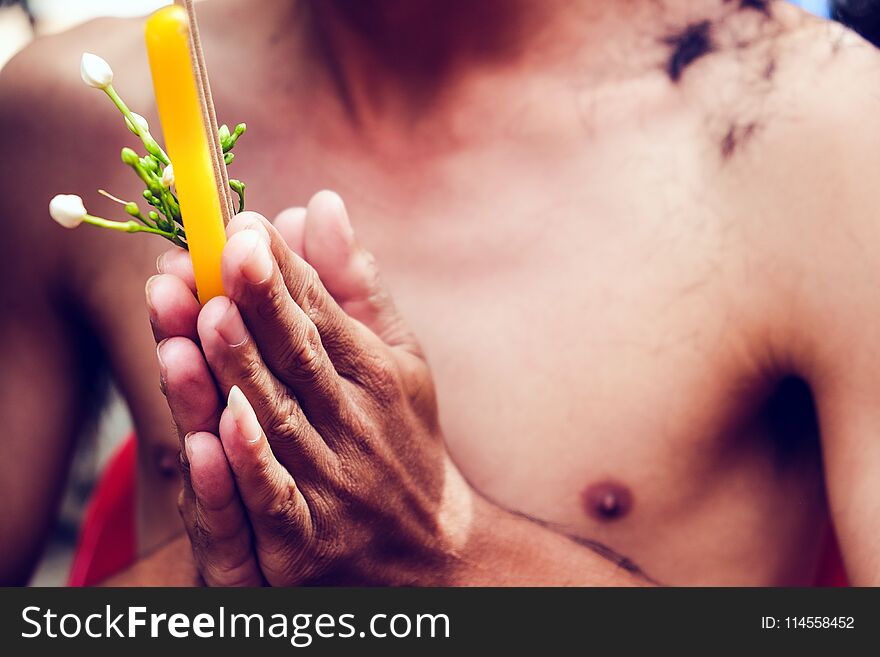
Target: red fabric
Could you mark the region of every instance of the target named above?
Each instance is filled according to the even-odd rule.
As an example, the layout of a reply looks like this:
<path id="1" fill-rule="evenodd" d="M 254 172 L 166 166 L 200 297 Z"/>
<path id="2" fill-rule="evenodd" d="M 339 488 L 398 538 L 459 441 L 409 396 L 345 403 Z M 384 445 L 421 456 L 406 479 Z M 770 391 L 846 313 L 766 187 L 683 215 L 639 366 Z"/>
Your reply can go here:
<path id="1" fill-rule="evenodd" d="M 131 435 L 113 454 L 101 476 L 87 506 L 68 580 L 68 586 L 89 586 L 96 585 L 134 562 L 136 555 L 136 469 L 137 449 L 135 437 Z"/>
<path id="2" fill-rule="evenodd" d="M 832 532 L 828 540 L 822 557 L 820 562 L 815 586 L 826 587 L 845 587 L 849 586 L 847 575 L 845 569 L 835 537 Z"/>
<path id="3" fill-rule="evenodd" d="M 130 436 L 111 458 L 97 485 L 86 511 L 68 581 L 68 586 L 91 586 L 99 583 L 133 563 L 136 557 L 135 524 L 136 496 L 135 481 L 137 450 L 135 436 Z M 836 542 L 832 536 L 828 542 L 819 567 L 815 586 L 836 587 L 848 586 L 847 578 Z"/>

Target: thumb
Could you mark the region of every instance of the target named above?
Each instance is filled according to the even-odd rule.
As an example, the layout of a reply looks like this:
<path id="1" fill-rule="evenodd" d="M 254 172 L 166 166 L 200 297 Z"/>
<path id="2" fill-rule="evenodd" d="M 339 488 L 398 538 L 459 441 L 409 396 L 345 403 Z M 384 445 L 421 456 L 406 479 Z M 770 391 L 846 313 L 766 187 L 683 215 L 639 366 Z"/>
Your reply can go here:
<path id="1" fill-rule="evenodd" d="M 403 347 L 420 355 L 418 345 L 396 308 L 389 292 L 383 283 L 374 256 L 357 243 L 343 200 L 333 191 L 321 191 L 313 196 L 306 209 L 303 243 L 304 257 L 314 267 L 327 290 L 348 315 L 365 325 L 391 347 Z"/>

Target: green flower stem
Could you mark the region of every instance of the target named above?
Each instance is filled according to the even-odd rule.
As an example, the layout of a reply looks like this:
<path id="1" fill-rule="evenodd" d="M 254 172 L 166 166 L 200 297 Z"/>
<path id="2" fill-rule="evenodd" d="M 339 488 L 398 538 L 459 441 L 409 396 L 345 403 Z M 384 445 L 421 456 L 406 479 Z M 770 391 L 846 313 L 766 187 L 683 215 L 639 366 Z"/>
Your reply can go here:
<path id="1" fill-rule="evenodd" d="M 166 203 L 170 213 L 169 217 L 178 223 L 181 223 L 181 217 L 179 203 L 175 195 L 169 190 L 164 193 Z"/>
<path id="2" fill-rule="evenodd" d="M 233 179 L 229 181 L 230 188 L 238 195 L 239 199 L 239 207 L 237 212 L 240 213 L 244 211 L 245 207 L 245 184 L 238 180 Z"/>
<path id="3" fill-rule="evenodd" d="M 159 196 L 163 190 L 160 179 L 152 172 L 145 167 L 141 160 L 133 150 L 126 148 L 122 151 L 122 161 L 130 166 L 149 189 L 154 196 Z"/>
<path id="4" fill-rule="evenodd" d="M 144 129 L 111 84 L 102 89 L 121 113 L 145 147 L 148 154 L 141 158 L 132 148 L 122 148 L 121 160 L 133 169 L 146 188 L 142 197 L 155 209 L 142 214 L 136 203 L 109 197 L 125 206 L 126 212 L 134 219 L 127 221 L 113 221 L 86 214 L 83 222 L 112 230 L 132 233 L 141 232 L 159 235 L 184 249 L 188 249 L 179 201 L 172 189 L 164 187 L 162 180 L 164 168 L 170 165 L 170 159 L 148 130 Z M 232 131 L 224 124 L 218 130 L 226 165 L 231 164 L 235 156 L 232 151 L 238 140 L 247 130 L 246 124 L 240 122 Z M 239 196 L 238 211 L 243 211 L 245 207 L 245 185 L 239 180 L 230 180 L 230 187 Z"/>
<path id="5" fill-rule="evenodd" d="M 134 128 L 149 153 L 158 159 L 167 166 L 170 162 L 168 157 L 149 132 L 144 132 L 133 117 L 132 113 L 116 91 L 112 84 L 103 89 L 107 95 L 118 109 Z"/>
<path id="6" fill-rule="evenodd" d="M 244 212 L 245 208 L 245 190 L 243 185 L 240 189 L 240 191 L 236 190 L 239 197 L 239 204 L 238 213 Z"/>
<path id="7" fill-rule="evenodd" d="M 86 215 L 83 220 L 86 223 L 96 226 L 122 232 L 131 233 L 142 232 L 160 235 L 172 241 L 179 246 L 185 246 L 182 242 L 174 233 L 143 225 L 133 220 L 123 222 L 110 220 L 90 215 Z"/>
<path id="8" fill-rule="evenodd" d="M 155 227 L 155 224 L 138 210 L 136 214 L 130 215 L 139 220 L 145 225 L 152 228 Z"/>

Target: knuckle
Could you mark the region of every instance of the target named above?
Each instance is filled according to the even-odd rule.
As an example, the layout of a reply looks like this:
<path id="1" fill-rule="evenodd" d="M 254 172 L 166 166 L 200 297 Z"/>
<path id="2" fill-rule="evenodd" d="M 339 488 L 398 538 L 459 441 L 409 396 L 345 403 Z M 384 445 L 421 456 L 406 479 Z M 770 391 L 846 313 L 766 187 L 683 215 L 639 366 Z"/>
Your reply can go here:
<path id="1" fill-rule="evenodd" d="M 400 373 L 394 361 L 385 354 L 373 354 L 367 357 L 369 363 L 364 369 L 364 374 L 366 387 L 376 402 L 383 407 L 393 406 L 401 400 L 403 394 Z"/>
<path id="2" fill-rule="evenodd" d="M 282 527 L 286 530 L 293 530 L 298 526 L 295 521 L 299 504 L 299 492 L 295 483 L 291 480 L 289 480 L 267 506 L 265 514 L 267 519 L 274 524 Z"/>
<path id="3" fill-rule="evenodd" d="M 253 465 L 253 477 L 255 486 L 258 490 L 262 490 L 264 497 L 263 503 L 266 507 L 271 504 L 275 494 L 274 480 L 275 476 L 275 467 L 274 456 L 270 449 L 261 449 Z"/>
<path id="4" fill-rule="evenodd" d="M 338 529 L 340 522 L 340 513 L 331 505 L 325 502 L 321 504 L 316 504 L 316 509 L 312 519 L 312 525 L 310 550 L 315 561 L 320 562 L 332 561 L 340 558 L 345 554 L 344 540 L 340 535 Z"/>
<path id="5" fill-rule="evenodd" d="M 317 273 L 312 267 L 307 267 L 305 272 L 300 295 L 300 306 L 305 314 L 310 318 L 313 319 L 320 315 L 324 308 L 326 303 L 326 294 L 322 283 Z"/>
<path id="6" fill-rule="evenodd" d="M 409 400 L 418 407 L 427 407 L 436 406 L 436 393 L 431 372 L 426 362 L 420 358 L 407 358 L 402 368 L 402 376 Z"/>
<path id="7" fill-rule="evenodd" d="M 272 417 L 273 419 L 269 427 L 268 435 L 274 440 L 284 440 L 282 441 L 294 440 L 298 437 L 301 431 L 301 425 L 297 416 L 292 413 L 282 413 Z"/>
<path id="8" fill-rule="evenodd" d="M 288 294 L 286 288 L 273 280 L 263 291 L 260 299 L 257 305 L 257 312 L 261 319 L 268 321 L 275 321 L 282 316 L 287 306 Z"/>
<path id="9" fill-rule="evenodd" d="M 295 379 L 306 377 L 311 378 L 319 373 L 323 364 L 323 346 L 320 335 L 315 326 L 309 323 L 302 332 L 300 339 L 291 340 L 287 348 L 288 352 L 283 361 L 287 363 L 286 373 Z"/>
<path id="10" fill-rule="evenodd" d="M 321 360 L 320 356 L 323 350 L 323 346 L 320 334 L 317 329 L 313 324 L 309 324 L 304 332 L 303 339 L 299 351 L 299 360 L 301 364 L 301 370 L 308 372 L 313 372 L 319 369 Z"/>
<path id="11" fill-rule="evenodd" d="M 246 358 L 240 364 L 239 380 L 247 382 L 259 388 L 266 373 L 264 363 L 258 358 Z"/>
<path id="12" fill-rule="evenodd" d="M 400 373 L 396 363 L 386 354 L 378 354 L 373 357 L 372 368 L 377 383 L 385 387 L 398 387 L 400 380 Z"/>
<path id="13" fill-rule="evenodd" d="M 439 417 L 435 390 L 429 382 L 420 381 L 408 386 L 407 395 L 409 402 L 421 418 L 431 426 L 436 427 L 439 422 Z"/>
<path id="14" fill-rule="evenodd" d="M 253 584 L 254 579 L 251 569 L 251 555 L 249 549 L 247 552 L 243 551 L 239 554 L 224 555 L 223 559 L 208 559 L 205 568 L 215 582 L 219 585 L 229 587 L 241 587 Z"/>

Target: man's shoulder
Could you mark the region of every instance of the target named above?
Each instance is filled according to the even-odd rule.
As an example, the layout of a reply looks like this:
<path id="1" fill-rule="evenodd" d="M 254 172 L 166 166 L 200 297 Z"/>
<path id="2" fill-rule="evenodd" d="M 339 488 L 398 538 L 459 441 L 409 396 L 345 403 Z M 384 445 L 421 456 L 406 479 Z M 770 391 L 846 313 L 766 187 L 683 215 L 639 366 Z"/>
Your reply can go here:
<path id="1" fill-rule="evenodd" d="M 824 203 L 815 205 L 824 218 L 827 212 L 847 206 L 846 194 L 863 194 L 859 181 L 869 182 L 872 191 L 876 184 L 869 177 L 880 173 L 880 49 L 840 24 L 802 16 L 767 41 L 763 50 L 752 56 L 752 63 L 742 65 L 735 89 L 717 90 L 731 99 L 725 109 L 715 109 L 727 121 L 720 121 L 716 136 L 721 155 L 726 164 L 739 165 L 755 185 L 774 185 L 787 202 L 834 190 L 834 195 L 826 193 Z"/>
<path id="2" fill-rule="evenodd" d="M 802 129 L 814 131 L 813 139 L 828 139 L 829 146 L 838 139 L 853 136 L 859 132 L 864 136 L 871 134 L 880 135 L 880 123 L 877 119 L 880 108 L 880 49 L 841 24 L 805 16 L 801 21 L 785 30 L 772 42 L 769 52 L 774 59 L 768 63 L 767 82 L 770 97 L 768 107 L 781 122 L 800 123 Z"/>
<path id="3" fill-rule="evenodd" d="M 4 192 L 0 197 L 0 225 L 8 236 L 29 239 L 40 233 L 41 241 L 50 239 L 43 230 L 50 228 L 46 209 L 48 201 L 54 193 L 84 193 L 104 184 L 109 173 L 119 166 L 118 149 L 127 133 L 118 112 L 102 93 L 83 84 L 80 78 L 79 68 L 82 52 L 89 51 L 104 57 L 114 69 L 114 85 L 134 110 L 148 113 L 141 108 L 152 106 L 150 78 L 143 46 L 143 19 L 99 19 L 59 34 L 39 38 L 12 59 L 0 72 L 0 179 Z"/>
<path id="4" fill-rule="evenodd" d="M 880 224 L 875 220 L 880 169 L 880 50 L 842 25 L 810 18 L 774 38 L 770 50 L 774 64 L 767 77 L 745 83 L 762 91 L 739 95 L 742 107 L 747 107 L 749 130 L 733 131 L 721 184 L 747 238 L 748 258 L 766 268 L 762 286 L 773 299 L 787 299 L 784 304 L 771 304 L 767 314 L 787 323 L 779 349 L 813 349 L 817 343 L 834 336 L 846 342 L 854 325 L 864 320 L 860 309 L 873 309 L 876 297 L 877 251 L 880 247 Z"/>
<path id="5" fill-rule="evenodd" d="M 880 50 L 851 30 L 839 24 L 816 19 L 811 19 L 781 37 L 779 44 L 782 55 L 788 59 L 787 69 L 780 78 L 780 100 L 784 102 L 788 93 L 792 102 L 801 102 L 804 109 L 814 114 L 816 119 L 831 121 L 853 118 L 871 113 L 875 118 L 880 100 Z"/>
<path id="6" fill-rule="evenodd" d="M 41 117 L 59 109 L 66 115 L 71 103 L 76 107 L 78 98 L 87 95 L 79 76 L 80 58 L 83 52 L 93 52 L 107 59 L 118 73 L 141 69 L 146 60 L 143 54 L 143 19 L 99 18 L 60 33 L 37 38 L 9 61 L 0 73 L 0 96 L 5 117 L 19 109 L 29 113 L 39 108 Z M 27 107 L 25 103 L 34 103 L 37 107 Z"/>

